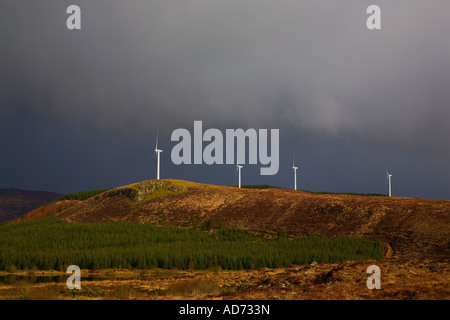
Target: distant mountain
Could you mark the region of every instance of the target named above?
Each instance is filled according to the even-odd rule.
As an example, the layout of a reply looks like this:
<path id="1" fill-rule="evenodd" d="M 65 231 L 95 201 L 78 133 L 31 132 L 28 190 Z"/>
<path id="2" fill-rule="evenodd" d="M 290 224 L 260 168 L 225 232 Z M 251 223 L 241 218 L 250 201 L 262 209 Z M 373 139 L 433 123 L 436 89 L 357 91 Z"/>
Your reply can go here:
<path id="1" fill-rule="evenodd" d="M 62 195 L 57 193 L 42 191 L 35 191 L 15 189 L 0 189 L 0 223 L 3 222 L 15 219 L 45 204 L 59 199 Z"/>

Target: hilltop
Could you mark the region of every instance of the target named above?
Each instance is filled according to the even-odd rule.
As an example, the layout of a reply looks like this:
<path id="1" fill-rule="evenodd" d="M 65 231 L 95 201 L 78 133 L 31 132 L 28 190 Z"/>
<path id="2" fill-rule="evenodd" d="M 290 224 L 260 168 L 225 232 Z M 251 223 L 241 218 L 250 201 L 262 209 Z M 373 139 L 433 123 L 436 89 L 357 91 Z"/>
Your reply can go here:
<path id="1" fill-rule="evenodd" d="M 57 193 L 42 191 L 35 191 L 15 189 L 0 189 L 0 223 L 3 222 L 15 219 L 27 213 L 28 212 L 45 204 L 59 199 L 62 195 Z"/>
<path id="2" fill-rule="evenodd" d="M 70 222 L 93 223 L 108 221 L 135 221 L 184 227 L 209 225 L 222 226 L 269 233 L 283 231 L 292 235 L 320 235 L 331 236 L 344 235 L 379 240 L 385 244 L 387 256 L 393 248 L 395 255 L 405 257 L 448 257 L 450 249 L 449 241 L 450 201 L 413 198 L 386 197 L 311 193 L 278 188 L 252 189 L 210 185 L 178 180 L 150 180 L 105 191 L 84 201 L 74 201 L 54 204 L 55 208 L 53 213 L 49 210 L 44 214 L 38 209 L 23 218 L 23 222 L 44 215 L 55 215 Z"/>

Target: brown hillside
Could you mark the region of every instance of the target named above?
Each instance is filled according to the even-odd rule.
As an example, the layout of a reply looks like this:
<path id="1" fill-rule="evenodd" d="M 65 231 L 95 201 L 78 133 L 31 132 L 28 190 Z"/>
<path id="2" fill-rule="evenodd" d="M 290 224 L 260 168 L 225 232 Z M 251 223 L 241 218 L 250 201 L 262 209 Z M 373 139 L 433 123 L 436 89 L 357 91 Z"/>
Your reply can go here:
<path id="1" fill-rule="evenodd" d="M 75 222 L 132 221 L 158 223 L 181 226 L 201 225 L 210 219 L 218 226 L 222 221 L 226 226 L 264 232 L 269 231 L 283 230 L 296 235 L 325 235 L 329 236 L 342 235 L 357 236 L 380 240 L 393 248 L 396 255 L 412 257 L 449 257 L 450 249 L 450 201 L 410 198 L 315 194 L 285 189 L 240 189 L 235 187 L 215 186 L 177 180 L 151 180 L 114 189 L 81 202 L 62 212 L 58 217 Z"/>
<path id="2" fill-rule="evenodd" d="M 57 201 L 46 204 L 38 208 L 33 210 L 22 216 L 10 222 L 13 223 L 19 223 L 33 220 L 44 217 L 51 216 L 55 216 L 59 213 L 73 206 L 79 202 L 81 202 L 77 200 L 64 200 L 60 201 Z"/>

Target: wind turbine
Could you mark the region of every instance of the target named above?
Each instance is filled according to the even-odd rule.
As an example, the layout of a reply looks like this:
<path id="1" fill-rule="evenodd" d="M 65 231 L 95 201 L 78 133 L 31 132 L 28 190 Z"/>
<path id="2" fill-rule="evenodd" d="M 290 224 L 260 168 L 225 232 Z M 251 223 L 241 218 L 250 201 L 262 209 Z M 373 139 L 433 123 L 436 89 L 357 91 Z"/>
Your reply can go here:
<path id="1" fill-rule="evenodd" d="M 241 169 L 244 167 L 241 165 L 237 164 L 236 169 L 238 171 L 239 175 L 239 182 L 238 187 L 241 188 Z"/>
<path id="2" fill-rule="evenodd" d="M 388 179 L 389 183 L 389 197 L 393 196 L 392 195 L 391 190 L 391 180 L 392 174 L 389 174 L 386 168 L 387 181 Z"/>
<path id="3" fill-rule="evenodd" d="M 292 167 L 294 171 L 294 190 L 297 190 L 297 171 L 298 167 L 295 166 L 295 157 L 294 155 L 293 163 L 293 167 Z"/>
<path id="4" fill-rule="evenodd" d="M 157 155 L 157 180 L 161 179 L 160 178 L 160 153 L 164 150 L 158 149 L 158 131 L 157 133 L 156 144 L 155 151 Z"/>

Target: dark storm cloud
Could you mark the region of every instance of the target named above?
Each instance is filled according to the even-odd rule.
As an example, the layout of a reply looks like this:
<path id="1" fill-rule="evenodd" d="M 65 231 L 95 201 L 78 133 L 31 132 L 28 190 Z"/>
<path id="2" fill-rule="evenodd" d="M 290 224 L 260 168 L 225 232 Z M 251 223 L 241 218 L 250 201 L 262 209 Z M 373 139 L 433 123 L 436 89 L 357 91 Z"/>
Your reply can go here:
<path id="1" fill-rule="evenodd" d="M 449 157 L 448 145 L 450 130 L 446 123 L 450 117 L 450 57 L 449 19 L 450 3 L 442 1 L 331 1 L 264 0 L 106 1 L 22 1 L 2 0 L 0 14 L 1 65 L 0 82 L 1 123 L 5 123 L 22 117 L 41 123 L 69 125 L 81 130 L 115 133 L 131 137 L 152 137 L 158 127 L 167 141 L 171 131 L 182 126 L 191 128 L 193 120 L 203 120 L 208 127 L 230 127 L 281 128 L 286 139 L 292 136 L 326 139 L 352 138 L 372 146 L 397 147 L 411 151 L 431 152 L 437 156 Z M 65 10 L 70 3 L 80 5 L 82 12 L 82 31 L 68 31 L 65 27 L 66 17 Z M 366 8 L 371 4 L 379 4 L 382 10 L 382 30 L 369 32 L 366 27 Z"/>

